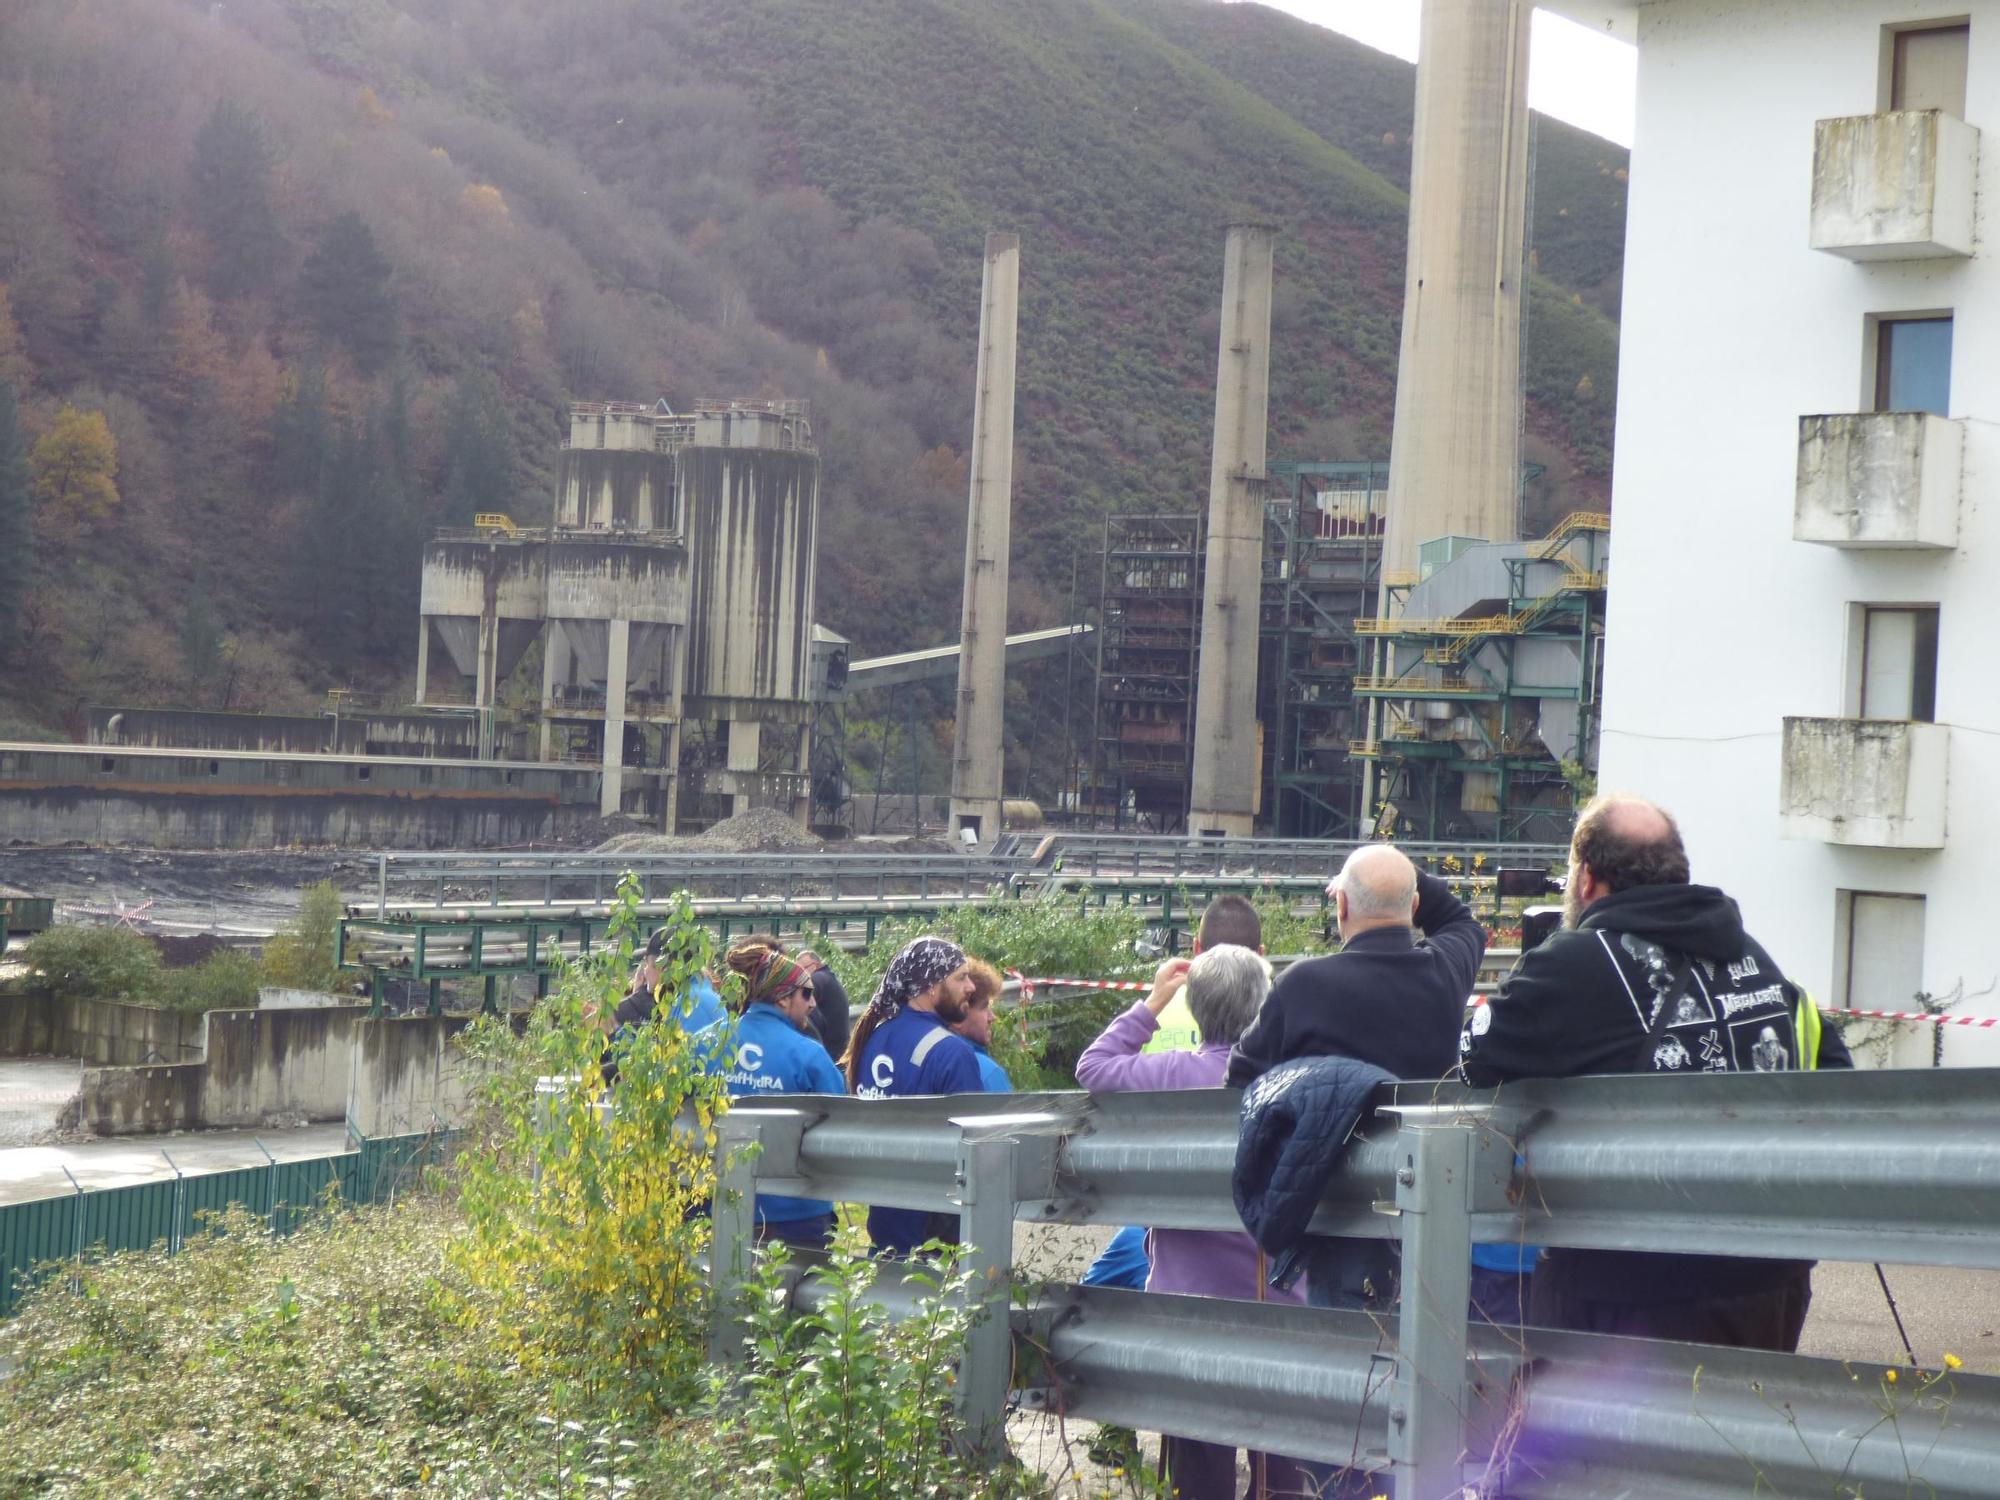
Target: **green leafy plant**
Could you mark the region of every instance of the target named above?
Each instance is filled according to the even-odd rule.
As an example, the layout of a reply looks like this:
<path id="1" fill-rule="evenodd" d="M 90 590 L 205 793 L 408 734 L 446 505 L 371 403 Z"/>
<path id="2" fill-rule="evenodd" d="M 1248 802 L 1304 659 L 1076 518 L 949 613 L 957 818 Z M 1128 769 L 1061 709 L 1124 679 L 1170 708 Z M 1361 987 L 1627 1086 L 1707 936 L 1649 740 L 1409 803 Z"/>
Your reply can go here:
<path id="1" fill-rule="evenodd" d="M 500 1018 L 485 1018 L 466 1033 L 466 1048 L 483 1064 L 473 1142 L 460 1156 L 461 1206 L 471 1231 L 451 1251 L 454 1264 L 499 1310 L 498 1335 L 527 1368 L 563 1381 L 591 1409 L 613 1414 L 671 1412 L 698 1394 L 706 1307 L 701 1259 L 710 1235 L 704 1208 L 713 1190 L 714 1122 L 728 1101 L 721 1079 L 707 1067 L 715 1037 L 689 1038 L 666 1011 L 621 1043 L 620 1074 L 609 1111 L 599 1061 L 606 1041 L 598 1020 L 615 1007 L 630 970 L 637 928 L 638 881 L 629 875 L 620 884 L 608 945 L 579 961 L 562 963 L 550 996 L 533 1011 L 521 1036 Z M 683 894 L 664 924 L 671 930 L 663 977 L 670 996 L 712 961 L 712 942 Z"/>
<path id="2" fill-rule="evenodd" d="M 341 896 L 333 882 L 325 881 L 303 888 L 298 913 L 289 926 L 266 943 L 263 955 L 265 982 L 278 987 L 331 992 L 341 984 L 336 961 L 336 930 L 344 912 Z"/>
<path id="3" fill-rule="evenodd" d="M 138 933 L 124 926 L 92 927 L 54 926 L 32 938 L 21 954 L 41 985 L 58 999 L 108 999 L 149 1003 L 159 991 L 162 968 L 157 948 Z"/>
<path id="4" fill-rule="evenodd" d="M 210 1010 L 256 1008 L 263 972 L 258 960 L 238 950 L 221 950 L 194 966 L 162 971 L 156 993 L 157 1003 L 165 1008 L 199 1014 Z"/>
<path id="5" fill-rule="evenodd" d="M 744 1292 L 749 1309 L 748 1366 L 740 1381 L 742 1404 L 726 1431 L 743 1450 L 761 1492 L 798 1500 L 921 1500 L 925 1497 L 979 1497 L 984 1500 L 1035 1492 L 1025 1475 L 1003 1468 L 988 1472 L 965 1447 L 953 1410 L 957 1365 L 977 1315 L 966 1304 L 971 1279 L 953 1248 L 904 1269 L 924 1289 L 907 1319 L 894 1320 L 873 1292 L 883 1263 L 870 1259 L 857 1237 L 845 1237 L 820 1278 L 822 1293 L 813 1312 L 795 1312 L 791 1305 L 789 1259 L 784 1254 L 762 1254 Z"/>

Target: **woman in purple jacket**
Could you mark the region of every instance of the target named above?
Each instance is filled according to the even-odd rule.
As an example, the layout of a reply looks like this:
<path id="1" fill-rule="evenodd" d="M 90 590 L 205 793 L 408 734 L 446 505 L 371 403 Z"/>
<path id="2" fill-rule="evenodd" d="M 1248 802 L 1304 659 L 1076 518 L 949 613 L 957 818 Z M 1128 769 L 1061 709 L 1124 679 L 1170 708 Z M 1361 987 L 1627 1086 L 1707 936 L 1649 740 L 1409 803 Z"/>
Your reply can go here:
<path id="1" fill-rule="evenodd" d="M 1271 983 L 1271 969 L 1260 953 L 1226 943 L 1206 950 L 1192 960 L 1172 958 L 1158 968 L 1150 995 L 1114 1019 L 1080 1057 L 1077 1068 L 1078 1083 L 1093 1093 L 1222 1088 L 1232 1045 L 1255 1018 Z M 1283 1293 L 1266 1289 L 1266 1260 L 1248 1235 L 1240 1232 L 1151 1229 L 1147 1234 L 1151 1263 L 1147 1291 L 1304 1304 L 1304 1281 Z M 1235 1500 L 1236 1452 L 1232 1447 L 1162 1435 L 1162 1474 L 1179 1500 Z M 1251 1453 L 1252 1497 L 1310 1495 L 1309 1478 L 1294 1459 Z M 1198 1050 L 1143 1054 L 1143 1049 L 1159 1029 L 1159 1016 L 1183 989 L 1200 1034 Z"/>

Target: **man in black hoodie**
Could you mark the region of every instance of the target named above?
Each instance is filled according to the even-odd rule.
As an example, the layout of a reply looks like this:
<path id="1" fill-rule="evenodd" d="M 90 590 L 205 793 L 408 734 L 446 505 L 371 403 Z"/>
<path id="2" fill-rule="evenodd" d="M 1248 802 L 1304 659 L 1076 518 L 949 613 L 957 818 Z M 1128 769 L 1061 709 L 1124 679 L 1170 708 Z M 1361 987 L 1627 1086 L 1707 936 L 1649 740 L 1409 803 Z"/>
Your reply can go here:
<path id="1" fill-rule="evenodd" d="M 1838 1034 L 1799 1019 L 1803 995 L 1743 927 L 1737 904 L 1717 888 L 1690 884 L 1688 859 L 1677 826 L 1662 809 L 1636 798 L 1602 797 L 1584 808 L 1573 835 L 1563 929 L 1523 956 L 1490 1003 L 1474 1011 L 1463 1042 L 1463 1073 L 1481 1088 L 1520 1078 L 1622 1073 L 1773 1072 L 1805 1067 L 1852 1067 Z M 1626 1252 L 1551 1249 L 1532 1276 L 1531 1324 L 1794 1352 L 1810 1301 L 1810 1262 Z"/>

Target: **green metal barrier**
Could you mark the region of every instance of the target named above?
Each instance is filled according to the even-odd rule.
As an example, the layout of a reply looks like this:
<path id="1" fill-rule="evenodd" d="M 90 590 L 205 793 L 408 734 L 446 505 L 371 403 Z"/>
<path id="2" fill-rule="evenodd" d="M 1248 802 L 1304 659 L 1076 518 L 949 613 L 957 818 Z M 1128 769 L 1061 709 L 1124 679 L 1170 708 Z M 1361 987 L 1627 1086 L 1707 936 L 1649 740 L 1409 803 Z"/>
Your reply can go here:
<path id="1" fill-rule="evenodd" d="M 263 1218 L 272 1233 L 288 1234 L 330 1202 L 351 1205 L 384 1202 L 422 1166 L 441 1159 L 451 1143 L 449 1134 L 426 1133 L 359 1142 L 358 1148 L 338 1154 L 193 1175 L 0 1206 L 0 1317 L 11 1315 L 39 1270 L 119 1251 L 161 1249 L 175 1254 L 189 1238 L 203 1232 L 207 1217 L 237 1205 Z"/>

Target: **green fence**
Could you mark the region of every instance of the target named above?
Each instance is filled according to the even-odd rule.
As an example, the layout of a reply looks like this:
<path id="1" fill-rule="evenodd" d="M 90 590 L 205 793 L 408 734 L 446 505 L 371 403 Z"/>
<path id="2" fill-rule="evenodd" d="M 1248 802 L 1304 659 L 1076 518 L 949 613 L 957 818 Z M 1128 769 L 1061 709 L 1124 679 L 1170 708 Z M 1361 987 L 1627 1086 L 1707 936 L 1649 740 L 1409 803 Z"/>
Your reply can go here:
<path id="1" fill-rule="evenodd" d="M 362 1141 L 341 1154 L 224 1170 L 0 1206 L 0 1316 L 10 1315 L 40 1266 L 125 1250 L 163 1249 L 171 1254 L 204 1227 L 205 1217 L 236 1205 L 264 1218 L 274 1233 L 286 1234 L 330 1201 L 348 1204 L 381 1202 L 412 1185 L 422 1165 L 443 1159 L 450 1137 L 427 1133 Z"/>

